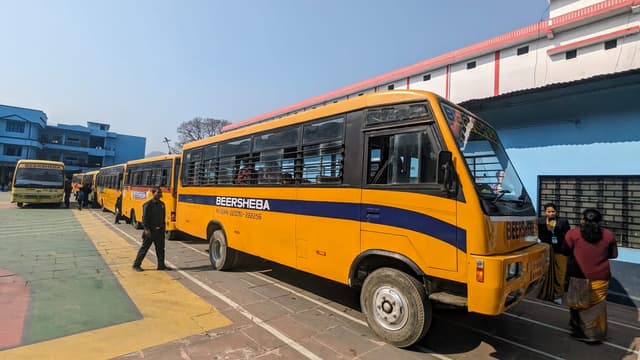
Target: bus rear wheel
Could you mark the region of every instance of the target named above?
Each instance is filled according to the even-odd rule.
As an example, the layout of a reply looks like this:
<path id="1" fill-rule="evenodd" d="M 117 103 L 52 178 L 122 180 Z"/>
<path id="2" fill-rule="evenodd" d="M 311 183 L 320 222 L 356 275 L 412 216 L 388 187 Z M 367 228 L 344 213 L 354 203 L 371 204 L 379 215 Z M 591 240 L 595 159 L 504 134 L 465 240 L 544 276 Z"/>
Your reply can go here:
<path id="1" fill-rule="evenodd" d="M 365 280 L 360 297 L 361 307 L 366 316 L 370 328 L 381 338 L 394 346 L 402 348 L 411 346 L 422 339 L 430 326 L 432 318 L 432 308 L 423 285 L 415 278 L 404 272 L 391 268 L 380 268 L 371 273 Z"/>
<path id="2" fill-rule="evenodd" d="M 210 237 L 209 242 L 209 255 L 210 261 L 215 270 L 229 270 L 234 264 L 237 253 L 234 249 L 229 248 L 224 231 L 222 230 L 215 230 Z"/>
<path id="3" fill-rule="evenodd" d="M 178 231 L 176 230 L 168 230 L 166 231 L 165 232 L 165 238 L 168 240 L 178 240 L 179 236 L 178 235 Z"/>

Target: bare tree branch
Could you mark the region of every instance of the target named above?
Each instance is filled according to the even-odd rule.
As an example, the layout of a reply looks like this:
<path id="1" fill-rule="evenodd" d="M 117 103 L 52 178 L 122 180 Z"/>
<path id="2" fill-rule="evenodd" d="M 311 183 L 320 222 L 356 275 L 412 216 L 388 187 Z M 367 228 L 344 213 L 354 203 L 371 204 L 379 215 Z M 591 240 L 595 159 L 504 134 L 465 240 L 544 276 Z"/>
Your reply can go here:
<path id="1" fill-rule="evenodd" d="M 173 147 L 174 152 L 179 153 L 181 152 L 182 145 L 188 142 L 195 141 L 219 134 L 224 126 L 225 126 L 231 123 L 227 120 L 210 118 L 197 117 L 190 120 L 182 122 L 177 128 L 178 140 Z"/>

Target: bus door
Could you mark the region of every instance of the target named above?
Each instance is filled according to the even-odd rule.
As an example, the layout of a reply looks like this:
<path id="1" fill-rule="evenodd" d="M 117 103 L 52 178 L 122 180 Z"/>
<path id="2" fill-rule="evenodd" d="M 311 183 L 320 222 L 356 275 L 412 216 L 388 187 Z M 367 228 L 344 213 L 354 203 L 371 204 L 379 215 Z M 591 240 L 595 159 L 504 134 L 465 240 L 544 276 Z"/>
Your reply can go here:
<path id="1" fill-rule="evenodd" d="M 360 190 L 358 186 L 346 186 L 344 178 L 349 166 L 355 166 L 344 159 L 345 149 L 345 117 L 342 115 L 303 126 L 303 157 L 300 169 L 303 183 L 298 189 L 297 198 L 298 207 L 295 223 L 296 262 L 300 269 L 344 283 L 353 259 L 359 253 L 360 243 L 359 207 L 360 203 Z M 359 163 L 359 159 L 349 159 Z"/>
<path id="2" fill-rule="evenodd" d="M 437 165 L 440 149 L 433 123 L 419 126 L 373 131 L 365 134 L 363 167 L 364 173 L 361 212 L 361 225 L 362 251 L 379 251 L 397 254 L 410 259 L 423 269 L 427 267 L 457 272 L 457 251 L 465 241 L 458 230 L 457 221 L 456 200 L 448 198 L 437 182 Z"/>

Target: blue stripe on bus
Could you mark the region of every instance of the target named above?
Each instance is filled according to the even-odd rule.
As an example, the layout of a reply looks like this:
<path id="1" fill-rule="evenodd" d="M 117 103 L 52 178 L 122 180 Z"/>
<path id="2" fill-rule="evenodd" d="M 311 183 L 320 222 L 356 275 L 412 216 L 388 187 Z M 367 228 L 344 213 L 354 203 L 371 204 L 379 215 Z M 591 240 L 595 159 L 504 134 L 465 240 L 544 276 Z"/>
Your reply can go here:
<path id="1" fill-rule="evenodd" d="M 365 204 L 292 200 L 264 199 L 269 201 L 270 212 L 275 212 L 350 220 L 366 222 L 402 228 L 421 233 L 442 240 L 466 253 L 466 231 L 456 226 L 427 215 L 393 207 Z M 217 196 L 191 195 L 179 195 L 179 202 L 209 205 L 215 205 Z M 375 209 L 376 214 L 368 216 L 368 209 Z M 253 210 L 244 208 L 237 208 L 243 210 Z"/>

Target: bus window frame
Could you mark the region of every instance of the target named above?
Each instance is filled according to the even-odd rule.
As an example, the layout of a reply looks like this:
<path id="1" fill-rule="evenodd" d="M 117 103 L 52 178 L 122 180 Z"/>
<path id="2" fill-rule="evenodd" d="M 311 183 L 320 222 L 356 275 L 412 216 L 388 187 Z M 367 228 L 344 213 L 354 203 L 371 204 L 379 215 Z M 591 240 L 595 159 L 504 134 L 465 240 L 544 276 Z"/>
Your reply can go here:
<path id="1" fill-rule="evenodd" d="M 393 127 L 385 126 L 384 129 L 365 129 L 364 134 L 364 148 L 362 166 L 362 175 L 361 179 L 363 188 L 368 189 L 384 190 L 407 191 L 443 197 L 447 197 L 447 193 L 442 191 L 441 185 L 437 181 L 437 175 L 433 182 L 402 183 L 392 184 L 371 184 L 368 179 L 369 156 L 370 144 L 369 140 L 373 137 L 414 133 L 424 131 L 433 148 L 433 150 L 436 154 L 448 149 L 443 145 L 436 121 L 430 120 L 427 122 L 423 121 L 417 124 L 411 120 L 411 125 L 406 126 L 402 123 L 395 122 Z M 433 170 L 437 172 L 437 158 L 436 165 Z"/>

